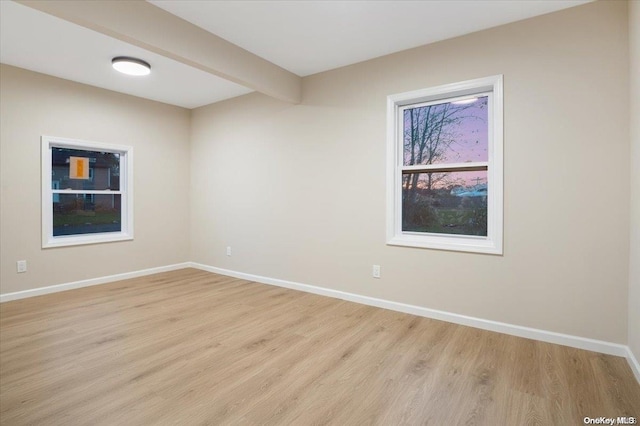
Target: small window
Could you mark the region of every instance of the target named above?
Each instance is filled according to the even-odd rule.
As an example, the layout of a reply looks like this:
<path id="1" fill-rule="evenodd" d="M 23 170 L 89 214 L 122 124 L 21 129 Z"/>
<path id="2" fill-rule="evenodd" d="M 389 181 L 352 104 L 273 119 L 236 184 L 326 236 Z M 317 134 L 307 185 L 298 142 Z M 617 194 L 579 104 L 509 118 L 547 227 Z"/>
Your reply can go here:
<path id="1" fill-rule="evenodd" d="M 126 146 L 114 145 L 43 136 L 42 141 L 42 248 L 116 241 L 133 239 L 133 213 L 132 186 L 133 148 Z"/>
<path id="2" fill-rule="evenodd" d="M 387 207 L 387 243 L 394 245 L 497 254 L 502 253 L 502 75 L 388 96 L 388 184 Z"/>

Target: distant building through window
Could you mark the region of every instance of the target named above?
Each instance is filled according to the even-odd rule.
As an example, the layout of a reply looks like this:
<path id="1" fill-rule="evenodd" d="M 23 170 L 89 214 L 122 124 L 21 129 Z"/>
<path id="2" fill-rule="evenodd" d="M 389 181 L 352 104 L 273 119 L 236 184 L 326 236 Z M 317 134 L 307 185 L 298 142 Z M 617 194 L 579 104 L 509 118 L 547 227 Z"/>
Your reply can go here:
<path id="1" fill-rule="evenodd" d="M 132 172 L 133 151 L 131 147 L 42 136 L 42 155 L 43 197 L 42 201 L 43 235 L 43 247 L 52 247 L 133 239 Z"/>

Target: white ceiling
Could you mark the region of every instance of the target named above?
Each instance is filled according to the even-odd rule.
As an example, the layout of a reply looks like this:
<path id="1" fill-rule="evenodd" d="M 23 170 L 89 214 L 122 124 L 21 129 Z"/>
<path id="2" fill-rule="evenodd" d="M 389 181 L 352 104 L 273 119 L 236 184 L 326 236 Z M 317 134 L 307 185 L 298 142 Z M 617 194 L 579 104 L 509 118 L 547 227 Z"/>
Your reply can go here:
<path id="1" fill-rule="evenodd" d="M 94 86 L 187 108 L 193 108 L 251 92 L 251 90 L 197 69 L 44 13 L 10 1 L 0 0 L 0 62 L 58 77 Z M 152 65 L 152 73 L 146 77 L 132 77 L 121 74 L 111 67 L 111 59 L 116 56 L 130 56 L 143 58 Z"/>
<path id="2" fill-rule="evenodd" d="M 298 75 L 305 76 L 442 40 L 578 5 L 586 1 L 497 0 L 349 1 L 258 1 L 146 0 L 151 3 Z"/>
<path id="3" fill-rule="evenodd" d="M 410 48 L 582 4 L 589 0 L 546 0 L 370 1 L 190 1 L 148 0 L 153 4 L 218 36 L 300 76 L 313 74 Z M 251 90 L 182 63 L 8 0 L 0 0 L 0 62 L 91 85 L 188 108 L 193 108 L 247 93 Z M 129 77 L 119 74 L 110 67 L 111 58 L 122 55 L 140 57 L 153 65 L 150 77 Z"/>

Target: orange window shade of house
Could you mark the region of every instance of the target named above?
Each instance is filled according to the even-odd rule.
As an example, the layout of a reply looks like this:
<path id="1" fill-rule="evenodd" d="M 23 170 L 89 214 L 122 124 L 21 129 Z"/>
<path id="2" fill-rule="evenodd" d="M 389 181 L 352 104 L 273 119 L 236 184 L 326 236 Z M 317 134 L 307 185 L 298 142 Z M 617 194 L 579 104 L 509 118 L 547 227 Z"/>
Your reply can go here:
<path id="1" fill-rule="evenodd" d="M 89 179 L 89 158 L 78 157 L 70 156 L 69 161 L 70 165 L 69 178 L 74 179 Z"/>

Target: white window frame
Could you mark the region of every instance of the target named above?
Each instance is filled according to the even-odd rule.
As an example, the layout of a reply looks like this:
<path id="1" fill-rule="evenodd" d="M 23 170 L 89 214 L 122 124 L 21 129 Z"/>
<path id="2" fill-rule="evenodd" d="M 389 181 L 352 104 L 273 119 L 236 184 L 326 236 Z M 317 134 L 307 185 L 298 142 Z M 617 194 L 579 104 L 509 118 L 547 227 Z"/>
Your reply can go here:
<path id="1" fill-rule="evenodd" d="M 130 240 L 134 239 L 133 224 L 133 146 L 117 145 L 42 135 L 41 140 L 42 198 L 42 247 L 47 248 L 91 244 Z M 53 236 L 53 194 L 85 194 L 98 194 L 121 195 L 121 232 L 114 232 L 96 233 L 75 235 Z M 120 190 L 82 190 L 52 189 L 52 151 L 53 147 L 116 153 L 120 154 Z"/>
<path id="2" fill-rule="evenodd" d="M 496 75 L 489 77 L 471 80 L 387 96 L 387 218 L 386 233 L 388 245 L 503 255 L 503 75 Z M 477 94 L 485 95 L 489 92 L 488 124 L 489 128 L 487 173 L 488 187 L 487 224 L 487 237 L 481 236 L 412 232 L 402 231 L 402 168 L 430 169 L 430 166 L 417 166 L 403 167 L 403 125 L 402 112 L 406 106 L 436 101 L 447 102 Z"/>

